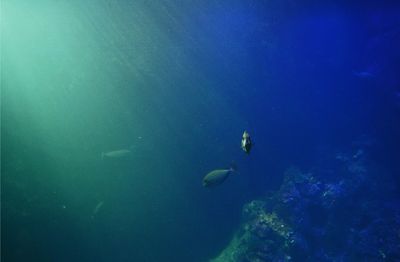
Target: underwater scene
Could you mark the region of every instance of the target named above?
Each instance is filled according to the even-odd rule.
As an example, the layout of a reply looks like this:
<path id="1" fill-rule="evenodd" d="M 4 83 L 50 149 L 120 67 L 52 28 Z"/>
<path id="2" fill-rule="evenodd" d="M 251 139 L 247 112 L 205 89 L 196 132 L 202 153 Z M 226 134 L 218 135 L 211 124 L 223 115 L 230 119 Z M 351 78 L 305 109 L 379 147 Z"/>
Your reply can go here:
<path id="1" fill-rule="evenodd" d="M 400 261 L 400 1 L 192 0 L 79 0 L 2 0 L 1 5 L 1 261 L 69 262 L 73 261 L 198 262 L 294 262 Z"/>

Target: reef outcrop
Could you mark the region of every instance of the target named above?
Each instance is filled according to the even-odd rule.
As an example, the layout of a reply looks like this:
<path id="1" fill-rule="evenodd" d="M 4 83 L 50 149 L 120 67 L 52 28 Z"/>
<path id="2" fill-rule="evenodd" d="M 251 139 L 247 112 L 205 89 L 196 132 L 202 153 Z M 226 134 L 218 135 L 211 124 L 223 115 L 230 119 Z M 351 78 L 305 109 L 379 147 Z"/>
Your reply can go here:
<path id="1" fill-rule="evenodd" d="M 292 167 L 286 171 L 283 182 L 280 189 L 259 200 L 254 200 L 246 204 L 243 208 L 243 223 L 229 244 L 213 262 L 309 261 L 400 261 L 400 200 L 398 196 L 398 190 L 389 180 L 379 179 L 378 171 L 372 171 L 368 169 L 364 159 L 358 155 L 336 155 L 336 167 L 325 170 L 315 168 L 312 172 L 302 172 L 298 169 Z"/>

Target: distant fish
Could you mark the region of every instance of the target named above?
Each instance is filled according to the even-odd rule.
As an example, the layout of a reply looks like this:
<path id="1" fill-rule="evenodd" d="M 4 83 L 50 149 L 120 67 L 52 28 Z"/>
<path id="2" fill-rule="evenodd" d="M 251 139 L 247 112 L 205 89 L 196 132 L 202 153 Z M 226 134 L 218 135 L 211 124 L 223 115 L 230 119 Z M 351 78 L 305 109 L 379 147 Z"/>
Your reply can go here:
<path id="1" fill-rule="evenodd" d="M 353 75 L 359 78 L 366 79 L 370 79 L 375 77 L 375 74 L 371 72 L 365 71 L 361 71 L 359 72 L 353 71 Z"/>
<path id="2" fill-rule="evenodd" d="M 231 167 L 228 169 L 217 169 L 210 172 L 203 178 L 203 185 L 204 187 L 208 187 L 215 186 L 221 184 L 227 179 L 229 175 L 235 172 L 236 172 L 235 168 Z"/>
<path id="3" fill-rule="evenodd" d="M 91 219 L 94 219 L 101 208 L 103 206 L 104 202 L 103 201 L 99 201 L 101 202 L 98 202 L 96 206 L 94 207 L 91 217 Z"/>
<path id="4" fill-rule="evenodd" d="M 372 78 L 376 76 L 372 73 L 365 71 L 361 72 L 353 72 L 353 75 L 360 78 Z"/>
<path id="5" fill-rule="evenodd" d="M 107 152 L 102 152 L 101 154 L 101 158 L 104 159 L 105 157 L 110 158 L 120 158 L 128 156 L 130 153 L 131 155 L 131 151 L 126 149 L 120 149 L 122 150 L 118 150 Z"/>
<path id="6" fill-rule="evenodd" d="M 96 215 L 102 206 L 103 206 L 104 202 L 105 201 L 100 201 L 95 207 L 93 211 L 93 215 Z"/>

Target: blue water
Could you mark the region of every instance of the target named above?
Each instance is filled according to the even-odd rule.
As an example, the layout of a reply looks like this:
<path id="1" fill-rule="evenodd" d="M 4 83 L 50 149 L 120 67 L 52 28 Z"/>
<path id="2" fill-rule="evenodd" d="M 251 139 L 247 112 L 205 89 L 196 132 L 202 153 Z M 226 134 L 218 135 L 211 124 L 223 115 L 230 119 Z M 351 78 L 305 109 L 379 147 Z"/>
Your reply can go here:
<path id="1" fill-rule="evenodd" d="M 389 200 L 398 204 L 400 180 L 400 4 L 389 1 L 203 1 L 57 1 L 41 0 L 33 2 L 4 0 L 1 11 L 1 261 L 208 261 L 223 252 L 243 223 L 242 207 L 247 203 L 277 191 L 284 182 L 285 170 L 294 166 L 306 172 L 317 170 L 338 170 L 341 164 L 334 161 L 343 154 L 350 157 L 362 150 L 368 184 L 384 181 L 392 186 L 387 197 L 373 196 L 371 200 L 382 206 Z M 202 179 L 208 172 L 218 168 L 227 168 L 233 161 L 239 170 L 217 188 L 203 188 Z M 248 156 L 239 148 L 243 130 L 249 130 L 254 146 Z M 116 158 L 101 157 L 102 153 L 120 149 L 130 150 L 127 156 Z M 386 255 L 385 244 L 380 244 L 378 256 L 384 261 L 399 261 L 400 257 Z M 393 223 L 395 231 L 400 228 L 400 217 Z M 340 173 L 330 174 L 333 180 L 342 178 Z M 389 241 L 400 243 L 400 230 L 397 236 Z M 384 221 L 391 215 L 382 213 L 379 217 Z M 301 261 L 309 261 L 316 249 Z M 342 261 L 358 261 L 353 256 Z M 362 261 L 375 261 L 373 256 Z"/>

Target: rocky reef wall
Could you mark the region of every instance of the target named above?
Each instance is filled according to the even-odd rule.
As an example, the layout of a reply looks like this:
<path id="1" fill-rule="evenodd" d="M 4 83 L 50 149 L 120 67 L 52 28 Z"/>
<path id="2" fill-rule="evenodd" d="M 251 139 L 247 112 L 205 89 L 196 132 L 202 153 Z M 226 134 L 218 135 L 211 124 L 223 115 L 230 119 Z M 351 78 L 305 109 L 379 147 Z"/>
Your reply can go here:
<path id="1" fill-rule="evenodd" d="M 348 154 L 336 154 L 333 160 L 336 164 L 327 169 L 315 168 L 309 172 L 303 172 L 296 168 L 289 168 L 285 173 L 284 179 L 280 189 L 258 200 L 254 200 L 246 204 L 243 208 L 243 222 L 230 243 L 213 262 L 309 261 L 400 261 L 400 200 L 396 186 L 388 179 L 383 179 L 379 169 L 367 166 L 363 150 Z"/>

